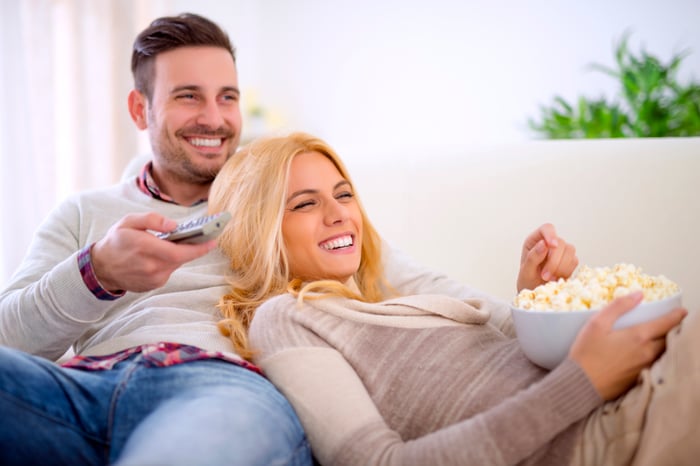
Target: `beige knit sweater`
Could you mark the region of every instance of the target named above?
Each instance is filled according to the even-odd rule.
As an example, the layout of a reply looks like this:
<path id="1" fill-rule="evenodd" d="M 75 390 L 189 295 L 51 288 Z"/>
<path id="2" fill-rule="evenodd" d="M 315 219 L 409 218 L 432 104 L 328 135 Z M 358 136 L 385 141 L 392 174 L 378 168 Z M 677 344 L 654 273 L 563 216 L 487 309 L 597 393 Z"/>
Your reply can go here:
<path id="1" fill-rule="evenodd" d="M 586 414 L 603 402 L 581 369 L 570 359 L 549 373 L 531 364 L 523 355 L 516 340 L 490 324 L 489 301 L 474 299 L 462 301 L 439 295 L 408 296 L 373 305 L 337 297 L 308 301 L 299 308 L 291 295 L 280 295 L 259 308 L 250 329 L 250 343 L 260 351 L 256 361 L 296 408 L 317 458 L 323 465 L 491 465 L 508 464 L 567 465 Z"/>

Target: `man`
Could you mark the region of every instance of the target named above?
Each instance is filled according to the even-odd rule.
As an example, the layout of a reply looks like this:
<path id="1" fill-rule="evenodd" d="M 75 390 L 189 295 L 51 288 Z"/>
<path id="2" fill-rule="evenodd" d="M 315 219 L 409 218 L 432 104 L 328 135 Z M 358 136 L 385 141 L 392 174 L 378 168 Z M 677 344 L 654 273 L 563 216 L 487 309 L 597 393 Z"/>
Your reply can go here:
<path id="1" fill-rule="evenodd" d="M 178 222 L 204 215 L 209 187 L 217 172 L 238 146 L 241 124 L 235 52 L 226 34 L 213 22 L 193 14 L 155 20 L 135 41 L 131 64 L 136 87 L 128 96 L 129 111 L 137 127 L 149 132 L 154 157 L 136 180 L 96 192 L 82 194 L 66 201 L 52 213 L 37 233 L 25 262 L 0 298 L 0 343 L 23 351 L 0 348 L 0 464 L 229 464 L 233 465 L 308 464 L 312 462 L 308 444 L 292 408 L 258 370 L 232 352 L 230 341 L 217 330 L 216 300 L 226 289 L 226 262 L 220 254 L 207 254 L 217 245 L 215 241 L 194 245 L 165 242 L 151 233 L 172 230 Z M 79 355 L 62 368 L 46 359 L 54 360 L 72 345 Z"/>
<path id="2" fill-rule="evenodd" d="M 152 233 L 172 230 L 178 222 L 206 215 L 209 186 L 222 165 L 238 146 L 241 124 L 235 55 L 227 36 L 215 23 L 194 14 L 157 19 L 135 39 L 132 60 L 135 87 L 128 99 L 130 113 L 137 127 L 149 133 L 154 157 L 137 178 L 106 189 L 80 194 L 62 203 L 39 228 L 25 260 L 0 298 L 0 464 L 15 464 L 206 464 L 255 465 L 312 464 L 308 444 L 292 407 L 254 367 L 234 353 L 232 342 L 219 331 L 216 303 L 227 290 L 226 276 L 228 263 L 212 241 L 198 245 L 176 244 L 161 240 Z M 519 282 L 533 283 L 570 274 L 576 264 L 575 252 L 547 224 L 531 234 L 524 246 Z M 477 293 L 388 249 L 386 276 L 401 293 L 432 292 L 467 297 Z M 52 362 L 72 346 L 78 355 L 60 367 Z M 492 317 L 496 325 L 506 324 L 505 313 Z"/>

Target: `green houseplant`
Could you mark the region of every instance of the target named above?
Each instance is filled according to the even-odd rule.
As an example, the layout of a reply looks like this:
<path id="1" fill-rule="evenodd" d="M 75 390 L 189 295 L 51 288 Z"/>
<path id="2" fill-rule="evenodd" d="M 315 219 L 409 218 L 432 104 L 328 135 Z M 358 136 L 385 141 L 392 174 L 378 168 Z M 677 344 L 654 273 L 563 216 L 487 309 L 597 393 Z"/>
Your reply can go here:
<path id="1" fill-rule="evenodd" d="M 616 69 L 597 64 L 590 65 L 591 69 L 604 73 L 616 79 L 620 86 L 617 100 L 608 101 L 605 97 L 594 99 L 579 97 L 576 104 L 568 102 L 560 96 L 555 96 L 551 106 L 540 106 L 540 119 L 528 119 L 528 126 L 542 137 L 551 139 L 594 138 L 696 136 L 700 135 L 700 84 L 692 81 L 685 86 L 677 81 L 677 72 L 684 58 L 688 55 L 687 51 L 674 55 L 668 63 L 664 64 L 659 59 L 643 50 L 636 55 L 628 49 L 629 33 L 625 33 L 615 49 Z"/>

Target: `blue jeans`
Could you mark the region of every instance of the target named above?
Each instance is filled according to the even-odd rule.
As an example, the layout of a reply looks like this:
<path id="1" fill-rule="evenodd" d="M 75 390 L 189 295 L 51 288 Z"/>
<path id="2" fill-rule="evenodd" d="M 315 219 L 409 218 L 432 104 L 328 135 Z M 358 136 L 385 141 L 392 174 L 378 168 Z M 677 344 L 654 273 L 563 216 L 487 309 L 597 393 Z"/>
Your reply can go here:
<path id="1" fill-rule="evenodd" d="M 246 369 L 220 360 L 200 360 L 167 367 L 145 367 L 140 352 L 107 371 L 90 371 L 62 368 L 50 361 L 0 346 L 0 465 L 100 465 L 104 464 L 133 465 L 313 465 L 308 442 L 292 407 L 268 380 Z"/>

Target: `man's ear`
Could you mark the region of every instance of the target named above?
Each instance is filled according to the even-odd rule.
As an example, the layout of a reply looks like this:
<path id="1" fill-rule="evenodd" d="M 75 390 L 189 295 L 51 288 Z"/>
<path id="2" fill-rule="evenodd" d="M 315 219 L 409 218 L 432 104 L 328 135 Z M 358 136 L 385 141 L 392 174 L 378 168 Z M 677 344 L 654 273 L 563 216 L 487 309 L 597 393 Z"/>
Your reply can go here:
<path id="1" fill-rule="evenodd" d="M 143 130 L 147 128 L 147 120 L 146 116 L 147 108 L 147 99 L 142 93 L 135 89 L 132 89 L 128 96 L 128 106 L 129 112 L 138 129 Z"/>

